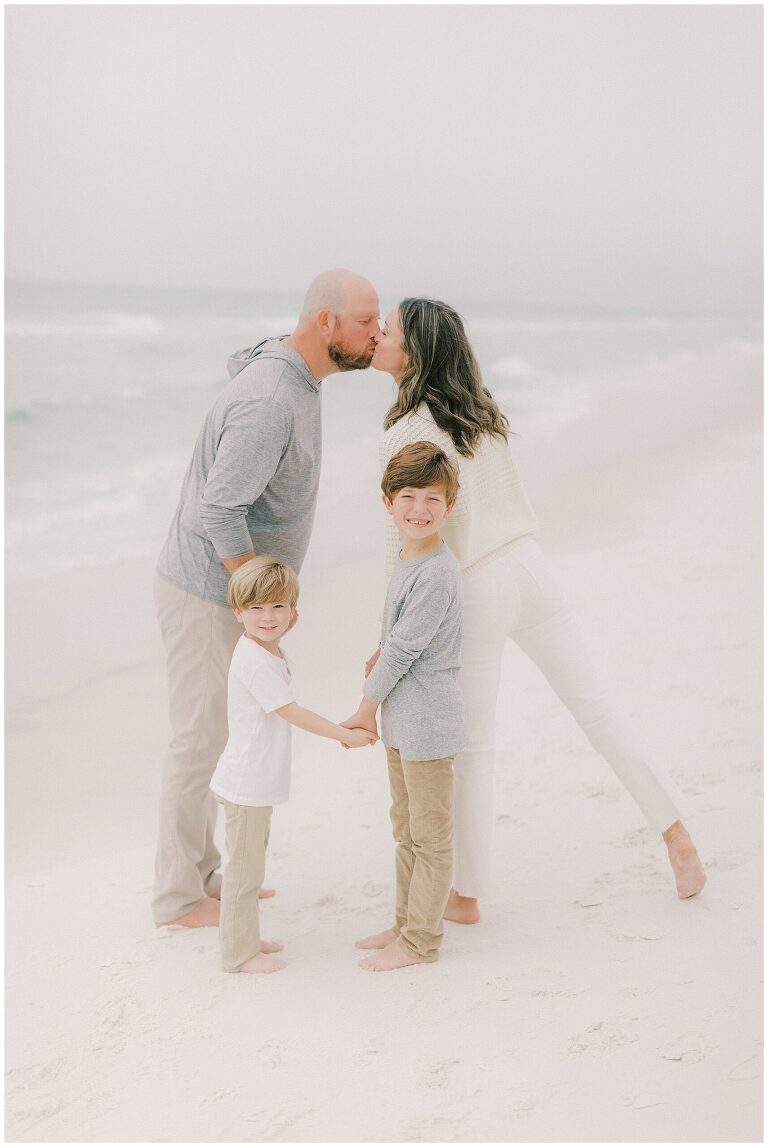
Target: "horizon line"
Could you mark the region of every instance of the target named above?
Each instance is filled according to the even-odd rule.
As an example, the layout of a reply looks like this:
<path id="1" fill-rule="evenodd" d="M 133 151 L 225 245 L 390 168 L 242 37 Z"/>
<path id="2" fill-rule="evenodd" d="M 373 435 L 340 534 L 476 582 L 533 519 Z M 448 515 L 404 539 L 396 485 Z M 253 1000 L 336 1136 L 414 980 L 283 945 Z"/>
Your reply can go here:
<path id="1" fill-rule="evenodd" d="M 460 302 L 466 305 L 504 307 L 526 312 L 551 311 L 573 315 L 594 312 L 628 318 L 698 319 L 763 322 L 765 315 L 764 310 L 719 312 L 704 310 L 634 307 L 622 307 L 607 303 L 584 303 L 549 301 L 521 302 L 509 297 L 467 296 L 460 297 Z M 281 298 L 301 301 L 304 288 L 289 289 L 227 288 L 212 286 L 141 284 L 133 282 L 110 283 L 80 280 L 47 280 L 5 279 L 5 290 L 16 288 L 34 288 L 75 289 L 116 291 L 202 294 L 244 297 Z"/>

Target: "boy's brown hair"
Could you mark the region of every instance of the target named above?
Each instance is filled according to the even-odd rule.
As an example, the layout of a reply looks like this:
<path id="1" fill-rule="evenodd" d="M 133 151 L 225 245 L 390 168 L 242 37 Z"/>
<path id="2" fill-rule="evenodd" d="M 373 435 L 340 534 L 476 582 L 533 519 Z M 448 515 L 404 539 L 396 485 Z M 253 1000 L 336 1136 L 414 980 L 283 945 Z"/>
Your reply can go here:
<path id="1" fill-rule="evenodd" d="M 457 467 L 435 443 L 421 441 L 407 445 L 391 458 L 384 472 L 381 485 L 382 492 L 391 502 L 399 491 L 406 487 L 421 488 L 432 485 L 442 485 L 445 491 L 447 503 L 449 507 L 455 503 L 459 488 L 459 479 Z"/>
<path id="2" fill-rule="evenodd" d="M 228 590 L 228 599 L 231 608 L 241 610 L 250 606 L 279 602 L 286 602 L 295 608 L 299 594 L 299 584 L 296 575 L 292 569 L 273 556 L 260 556 L 249 560 L 235 570 L 230 579 Z"/>

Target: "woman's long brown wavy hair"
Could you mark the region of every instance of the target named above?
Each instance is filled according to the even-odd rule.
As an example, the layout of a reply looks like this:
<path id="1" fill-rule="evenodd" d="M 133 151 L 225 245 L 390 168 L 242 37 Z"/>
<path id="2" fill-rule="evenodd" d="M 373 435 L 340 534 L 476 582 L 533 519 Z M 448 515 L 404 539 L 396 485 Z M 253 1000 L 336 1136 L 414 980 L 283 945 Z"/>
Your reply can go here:
<path id="1" fill-rule="evenodd" d="M 384 426 L 386 430 L 425 401 L 438 426 L 450 435 L 457 450 L 463 457 L 472 457 L 482 434 L 488 433 L 505 440 L 510 432 L 508 421 L 483 383 L 479 368 L 459 314 L 445 303 L 427 298 L 406 298 L 399 304 L 398 311 L 408 365 L 399 386 L 396 400 L 385 416 Z"/>

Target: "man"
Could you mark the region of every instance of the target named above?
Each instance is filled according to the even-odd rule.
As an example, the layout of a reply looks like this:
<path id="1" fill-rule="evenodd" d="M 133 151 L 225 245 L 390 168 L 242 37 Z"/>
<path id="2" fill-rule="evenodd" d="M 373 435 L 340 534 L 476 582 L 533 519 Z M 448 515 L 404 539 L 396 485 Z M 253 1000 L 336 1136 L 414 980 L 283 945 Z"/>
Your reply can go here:
<path id="1" fill-rule="evenodd" d="M 228 575 L 256 554 L 272 554 L 299 572 L 308 546 L 316 504 L 321 454 L 320 380 L 332 373 L 369 367 L 379 332 L 379 300 L 371 283 L 353 272 L 338 269 L 324 272 L 310 284 L 295 331 L 288 338 L 267 340 L 229 359 L 230 382 L 206 416 L 182 485 L 180 501 L 159 560 L 155 588 L 159 622 L 166 650 L 172 740 L 164 761 L 153 909 L 155 923 L 199 927 L 219 924 L 220 856 L 213 841 L 217 809 L 208 784 L 227 739 L 226 689 L 229 661 L 242 629 L 227 605 Z"/>

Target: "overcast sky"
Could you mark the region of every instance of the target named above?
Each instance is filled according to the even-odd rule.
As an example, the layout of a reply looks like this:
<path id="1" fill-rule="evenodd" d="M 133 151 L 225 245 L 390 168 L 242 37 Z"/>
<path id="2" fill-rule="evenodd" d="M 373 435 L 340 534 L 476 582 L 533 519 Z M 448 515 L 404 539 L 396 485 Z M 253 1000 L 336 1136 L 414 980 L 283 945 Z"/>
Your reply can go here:
<path id="1" fill-rule="evenodd" d="M 346 265 L 369 276 L 382 292 L 540 304 L 599 306 L 678 312 L 753 313 L 762 308 L 762 9 L 758 6 L 95 6 L 9 6 L 6 10 L 6 261 L 10 280 L 181 286 L 295 292 L 325 266 Z"/>

